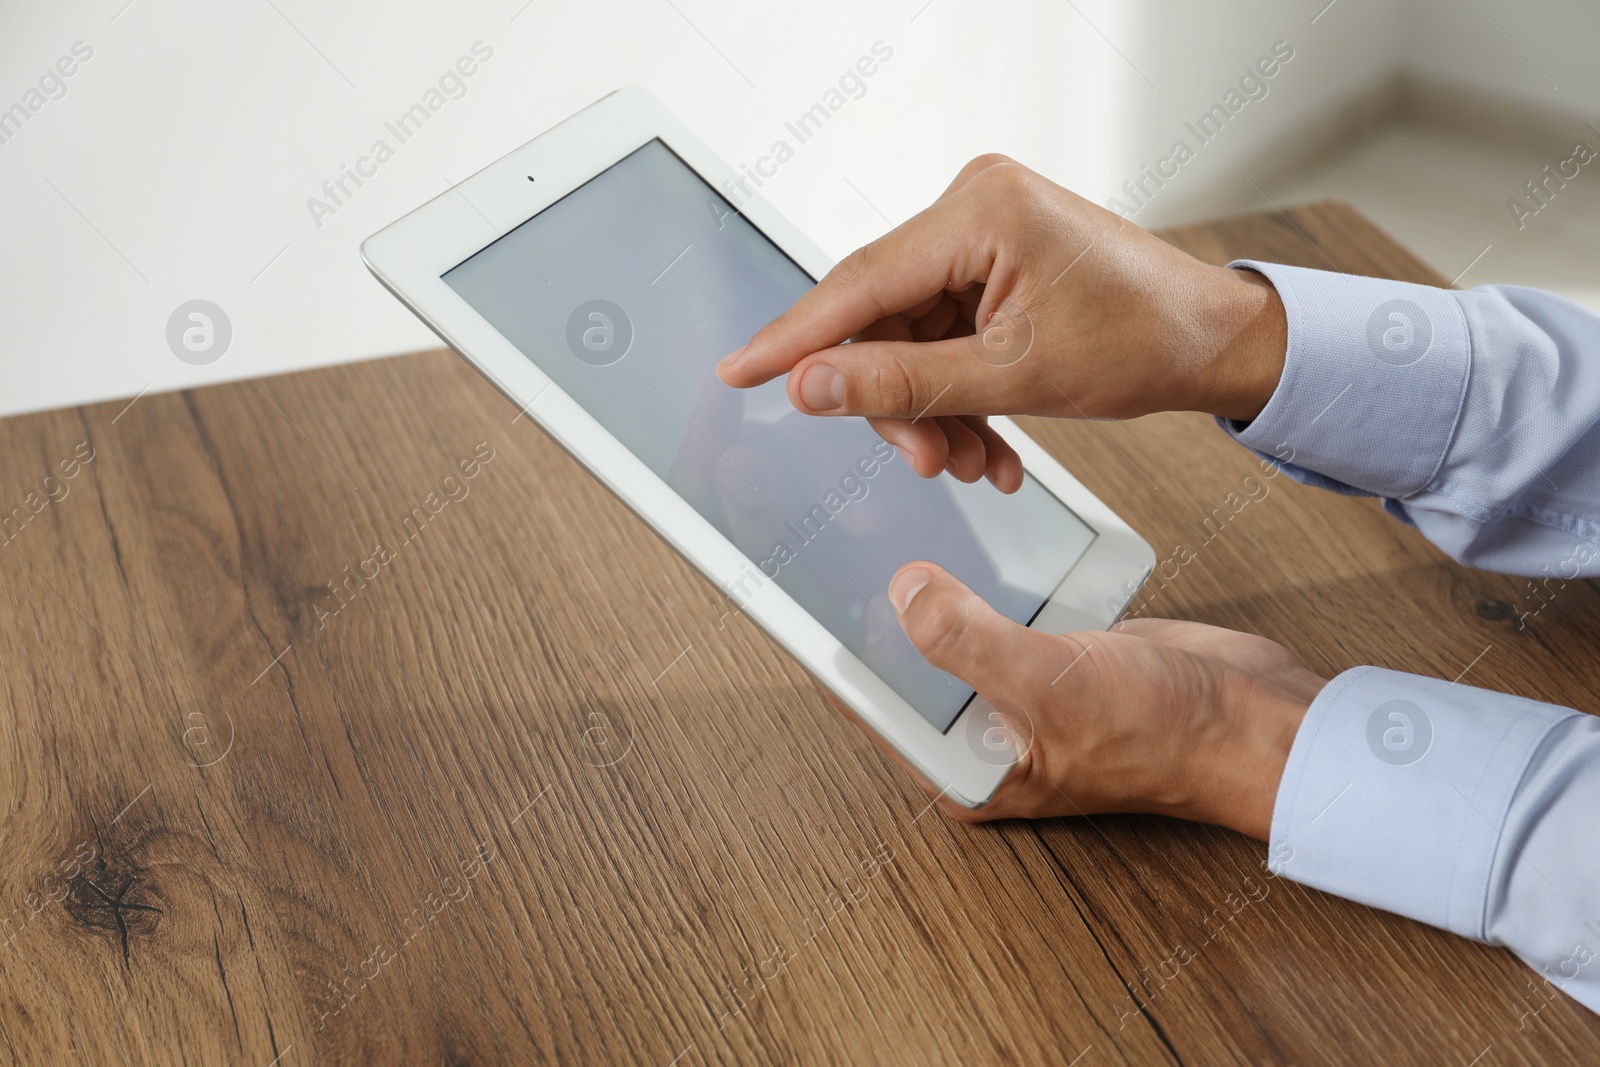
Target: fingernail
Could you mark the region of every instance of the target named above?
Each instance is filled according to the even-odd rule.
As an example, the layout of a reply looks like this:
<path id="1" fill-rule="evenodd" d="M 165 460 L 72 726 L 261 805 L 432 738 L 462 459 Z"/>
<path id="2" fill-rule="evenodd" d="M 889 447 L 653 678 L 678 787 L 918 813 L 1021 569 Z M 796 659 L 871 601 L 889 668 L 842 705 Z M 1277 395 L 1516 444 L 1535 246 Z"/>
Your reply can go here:
<path id="1" fill-rule="evenodd" d="M 894 448 L 901 460 L 909 466 L 913 465 L 913 454 L 907 449 L 898 445 Z"/>
<path id="2" fill-rule="evenodd" d="M 907 611 L 913 599 L 933 578 L 933 572 L 926 567 L 910 566 L 899 572 L 891 581 L 889 589 L 890 598 L 897 611 L 902 614 Z"/>
<path id="3" fill-rule="evenodd" d="M 720 360 L 718 366 L 725 368 L 732 367 L 741 361 L 747 348 L 747 345 L 743 345 L 734 350 Z"/>
<path id="4" fill-rule="evenodd" d="M 800 396 L 808 409 L 818 412 L 833 411 L 843 406 L 845 399 L 845 384 L 843 378 L 836 369 L 825 363 L 818 363 L 806 370 L 800 384 Z"/>

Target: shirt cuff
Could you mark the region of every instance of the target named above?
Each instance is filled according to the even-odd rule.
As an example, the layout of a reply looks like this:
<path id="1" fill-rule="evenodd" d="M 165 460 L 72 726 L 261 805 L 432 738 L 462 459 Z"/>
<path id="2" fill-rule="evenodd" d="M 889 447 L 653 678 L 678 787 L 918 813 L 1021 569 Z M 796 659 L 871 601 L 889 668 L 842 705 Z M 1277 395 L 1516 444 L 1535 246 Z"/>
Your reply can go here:
<path id="1" fill-rule="evenodd" d="M 1483 941 L 1491 875 L 1497 861 L 1513 862 L 1503 831 L 1508 810 L 1541 741 L 1557 724 L 1582 713 L 1544 703 L 1373 667 L 1360 667 L 1339 675 L 1316 697 L 1296 735 L 1277 796 L 1271 832 L 1270 870 L 1297 882 Z"/>
<path id="2" fill-rule="evenodd" d="M 1285 367 L 1278 386 L 1260 415 L 1246 426 L 1221 422 L 1224 429 L 1257 453 L 1303 475 L 1300 479 L 1330 488 L 1400 499 L 1424 489 L 1438 470 L 1453 437 L 1465 394 L 1471 359 L 1470 337 L 1464 313 L 1452 292 L 1433 287 L 1239 259 L 1228 266 L 1258 271 L 1272 282 L 1285 308 L 1288 338 Z"/>

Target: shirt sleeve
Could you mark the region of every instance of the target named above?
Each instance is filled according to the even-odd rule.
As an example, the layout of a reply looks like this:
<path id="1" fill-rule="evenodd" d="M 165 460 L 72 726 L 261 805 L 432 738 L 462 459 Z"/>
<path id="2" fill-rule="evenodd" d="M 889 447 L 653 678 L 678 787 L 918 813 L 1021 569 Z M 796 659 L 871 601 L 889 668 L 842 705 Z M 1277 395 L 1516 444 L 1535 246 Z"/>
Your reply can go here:
<path id="1" fill-rule="evenodd" d="M 1563 582 L 1600 573 L 1600 318 L 1548 293 L 1494 285 L 1465 292 L 1240 260 L 1272 281 L 1283 301 L 1289 330 L 1284 374 L 1268 405 L 1249 425 L 1222 424 L 1235 437 L 1300 481 L 1339 492 L 1374 495 L 1456 560 L 1475 567 Z M 1600 777 L 1600 719 L 1564 707 L 1366 666 L 1336 677 L 1313 702 L 1294 742 L 1275 804 L 1269 861 L 1277 874 L 1513 951 L 1541 975 L 1529 1015 L 1560 990 L 1600 1013 Z"/>
<path id="2" fill-rule="evenodd" d="M 1510 949 L 1541 975 L 1540 986 L 1563 991 L 1600 1013 L 1600 832 L 1595 831 L 1595 813 L 1600 811 L 1600 719 L 1553 705 L 1369 666 L 1337 676 L 1313 702 L 1293 744 L 1274 810 L 1269 864 L 1275 873 L 1335 894 Z M 1527 1012 L 1534 1015 L 1543 1002 L 1533 996 Z"/>
<path id="3" fill-rule="evenodd" d="M 1600 318 L 1548 292 L 1498 285 L 1461 291 L 1250 261 L 1230 265 L 1258 271 L 1274 284 L 1287 312 L 1288 344 L 1284 374 L 1263 412 L 1247 425 L 1223 423 L 1224 429 L 1299 481 L 1340 492 L 1373 495 L 1460 563 L 1489 570 L 1560 581 L 1600 574 Z"/>

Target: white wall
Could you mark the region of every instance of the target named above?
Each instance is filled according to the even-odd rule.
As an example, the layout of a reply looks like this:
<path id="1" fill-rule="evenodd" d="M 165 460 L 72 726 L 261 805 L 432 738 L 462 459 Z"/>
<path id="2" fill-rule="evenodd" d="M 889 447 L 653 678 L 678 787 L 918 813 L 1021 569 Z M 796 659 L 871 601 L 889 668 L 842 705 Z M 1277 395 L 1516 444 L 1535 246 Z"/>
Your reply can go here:
<path id="1" fill-rule="evenodd" d="M 1600 5 L 1591 0 L 1473 0 L 1412 0 L 1405 68 L 1435 82 L 1461 85 L 1483 92 L 1571 113 L 1583 119 L 1600 119 Z"/>
<path id="2" fill-rule="evenodd" d="M 1298 0 L 1292 3 L 1139 4 L 1133 39 L 1144 41 L 1140 60 L 1160 90 L 1134 94 L 1118 157 L 1124 169 L 1104 195 L 1114 195 L 1120 182 L 1135 178 L 1139 167 L 1169 153 L 1176 138 L 1185 138 L 1195 149 L 1195 158 L 1133 218 L 1144 227 L 1158 226 L 1217 211 L 1215 204 L 1246 204 L 1251 211 L 1268 209 L 1246 180 L 1262 181 L 1276 147 L 1303 137 L 1308 129 L 1386 81 L 1401 61 L 1405 48 L 1406 10 L 1392 0 Z M 1203 145 L 1183 127 L 1222 99 L 1279 40 L 1287 43 L 1294 55 L 1265 85 L 1269 95 L 1246 104 L 1218 137 Z"/>
<path id="3" fill-rule="evenodd" d="M 1262 101 L 1250 104 L 1136 219 L 1144 225 L 1175 217 L 1316 116 L 1373 86 L 1406 61 L 1405 10 L 1385 0 L 1235 0 L 1183 6 L 1152 0 L 832 0 L 758 8 L 731 0 L 480 0 L 455 2 L 274 0 L 223 5 L 193 0 L 96 0 L 89 5 L 8 5 L 0 18 L 0 110 L 16 102 L 79 39 L 95 53 L 8 143 L 0 144 L 0 200 L 9 210 L 0 251 L 0 317 L 5 325 L 0 414 L 261 375 L 434 345 L 434 339 L 365 274 L 356 247 L 366 235 L 614 87 L 635 82 L 652 91 L 733 164 L 752 161 L 879 38 L 896 51 L 866 88 L 767 185 L 767 196 L 826 248 L 840 255 L 927 204 L 972 154 L 1004 150 L 1100 202 L 1169 148 L 1185 120 L 1211 105 L 1279 38 L 1296 49 Z M 315 226 L 306 203 L 478 39 L 495 50 L 460 98 L 449 103 L 332 217 Z M 234 344 L 220 362 L 200 368 L 178 361 L 165 344 L 166 319 L 178 304 L 197 297 L 217 302 L 233 320 Z M 1566 77 L 1582 68 L 1574 42 L 1547 58 Z"/>

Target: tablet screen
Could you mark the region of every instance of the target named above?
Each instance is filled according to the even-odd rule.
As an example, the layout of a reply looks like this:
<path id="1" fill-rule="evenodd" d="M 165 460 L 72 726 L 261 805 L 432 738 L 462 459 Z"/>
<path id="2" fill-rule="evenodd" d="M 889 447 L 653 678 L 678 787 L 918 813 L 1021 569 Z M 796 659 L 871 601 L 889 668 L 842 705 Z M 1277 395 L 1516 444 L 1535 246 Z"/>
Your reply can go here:
<path id="1" fill-rule="evenodd" d="M 748 391 L 726 387 L 714 375 L 714 364 L 814 285 L 814 281 L 662 142 L 655 139 L 442 276 L 447 284 L 749 558 L 746 578 L 727 592 L 739 604 L 773 581 L 940 731 L 947 730 L 974 694 L 965 683 L 928 665 L 900 630 L 886 592 L 890 577 L 903 564 L 924 558 L 944 566 L 1007 617 L 1024 624 L 1032 619 L 1093 541 L 1095 532 L 1029 475 L 1016 494 L 1004 495 L 986 482 L 966 485 L 946 474 L 930 481 L 918 477 L 862 419 L 803 416 L 789 404 L 782 379 Z"/>

